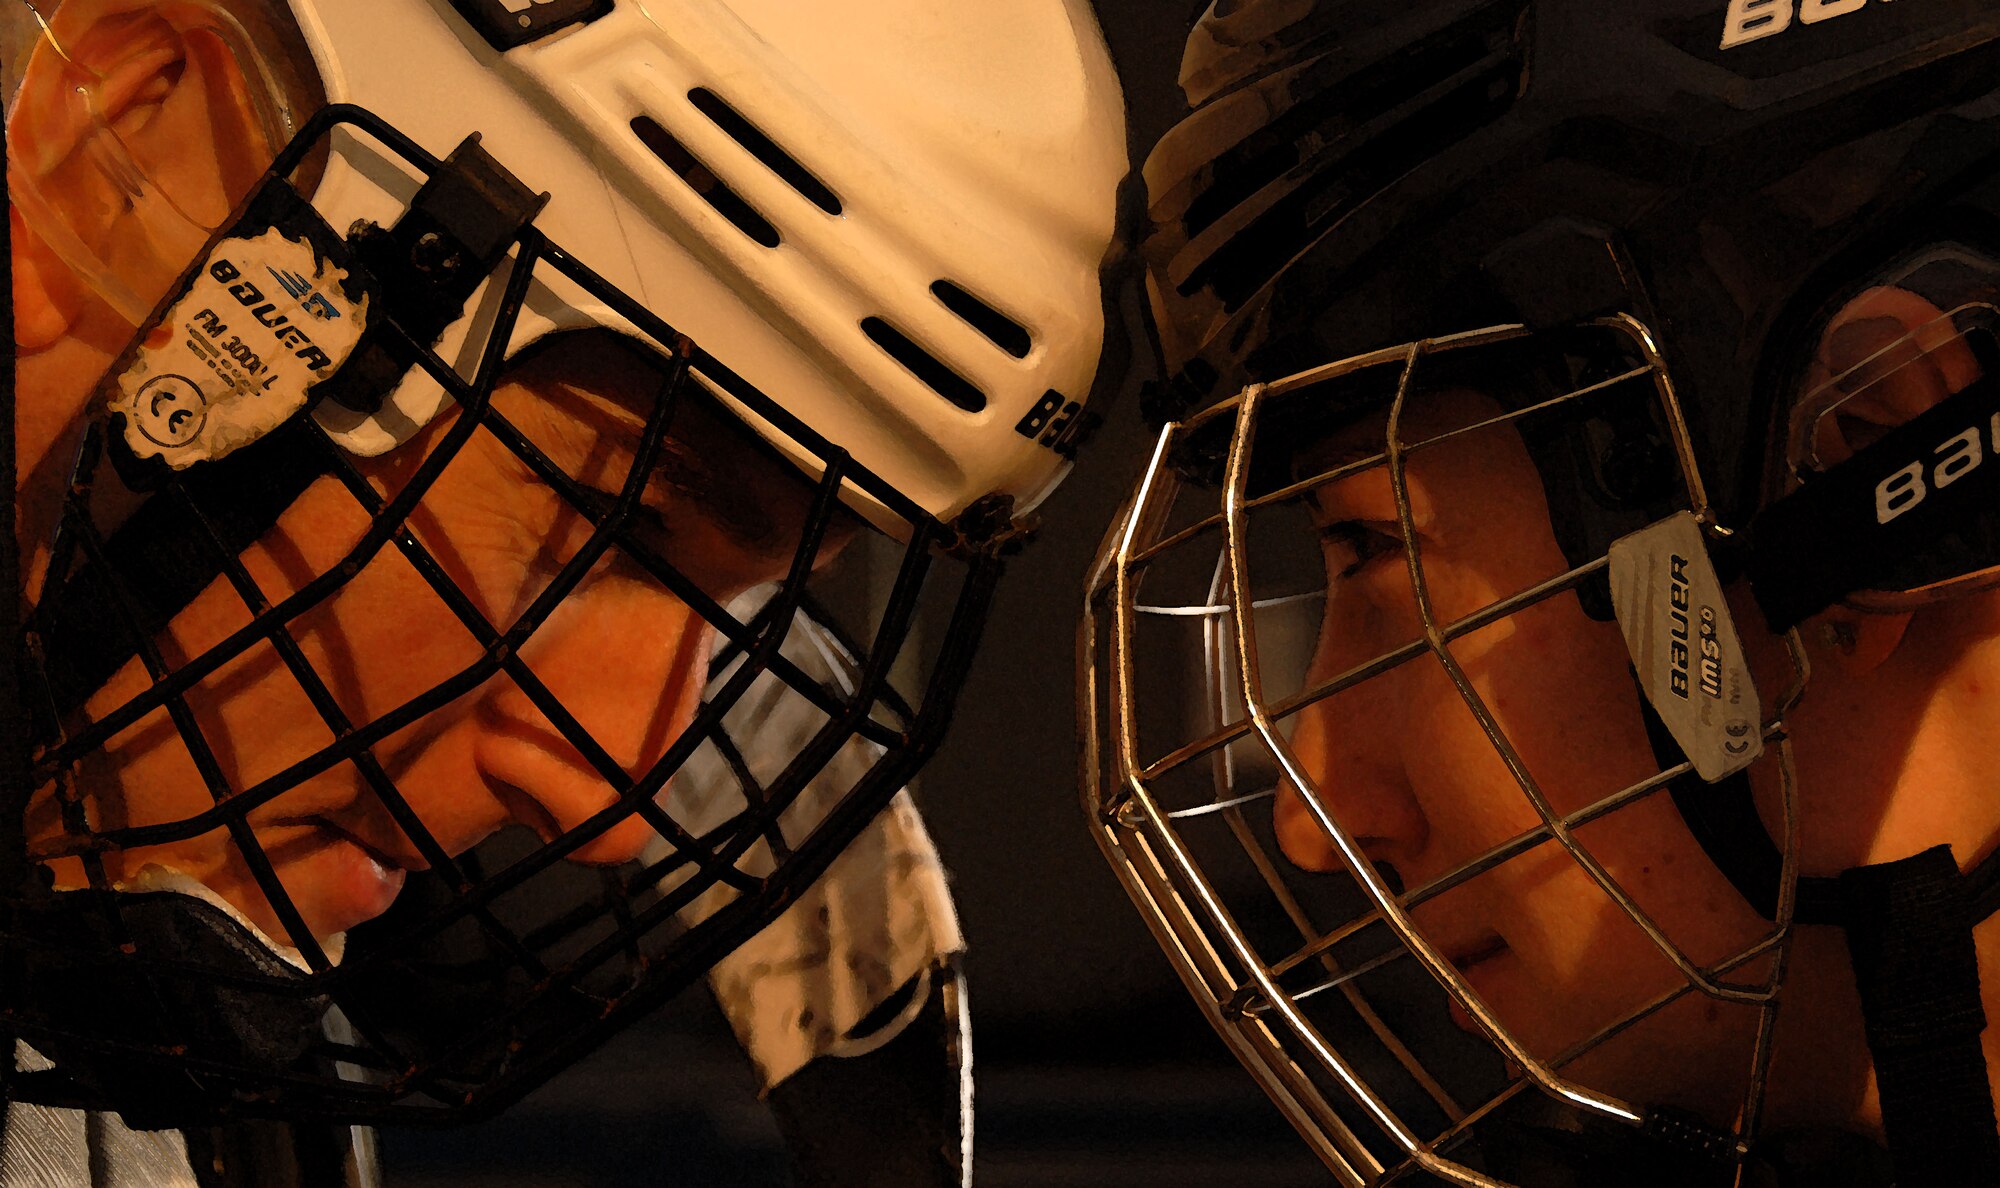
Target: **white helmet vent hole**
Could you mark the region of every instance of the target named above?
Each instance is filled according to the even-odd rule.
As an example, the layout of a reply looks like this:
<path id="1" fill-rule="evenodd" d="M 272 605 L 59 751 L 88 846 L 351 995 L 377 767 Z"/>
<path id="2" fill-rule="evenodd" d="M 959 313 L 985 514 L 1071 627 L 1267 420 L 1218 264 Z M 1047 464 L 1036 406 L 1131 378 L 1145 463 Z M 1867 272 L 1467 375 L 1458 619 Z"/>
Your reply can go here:
<path id="1" fill-rule="evenodd" d="M 879 317 L 863 319 L 861 326 L 865 334 L 894 359 L 941 396 L 967 412 L 980 412 L 986 408 L 986 397 L 980 390 L 907 336 Z"/>
<path id="2" fill-rule="evenodd" d="M 779 246 L 781 239 L 775 227 L 704 165 L 661 125 L 645 115 L 631 119 L 631 127 L 641 143 L 680 177 L 694 192 L 751 239 L 768 249 Z"/>
<path id="3" fill-rule="evenodd" d="M 837 216 L 842 213 L 842 205 L 837 195 L 760 129 L 712 92 L 704 88 L 695 88 L 688 93 L 689 101 L 720 129 L 795 190 L 828 214 Z"/>
<path id="4" fill-rule="evenodd" d="M 1025 359 L 1032 346 L 1032 339 L 1028 329 L 949 280 L 937 280 L 930 287 L 932 293 L 953 313 L 1014 358 Z"/>

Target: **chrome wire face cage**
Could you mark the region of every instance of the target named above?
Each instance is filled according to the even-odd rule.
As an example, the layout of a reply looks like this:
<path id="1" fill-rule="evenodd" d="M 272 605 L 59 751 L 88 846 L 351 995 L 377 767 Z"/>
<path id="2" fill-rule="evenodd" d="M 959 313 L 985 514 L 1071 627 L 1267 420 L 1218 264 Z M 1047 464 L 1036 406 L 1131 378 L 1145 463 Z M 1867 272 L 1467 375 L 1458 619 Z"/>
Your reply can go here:
<path id="1" fill-rule="evenodd" d="M 0 920 L 1 1030 L 55 1061 L 55 1070 L 7 1072 L 9 1098 L 120 1110 L 139 1123 L 181 1125 L 224 1114 L 432 1122 L 485 1114 L 522 1095 L 689 982 L 776 916 L 887 803 L 938 745 L 981 627 L 1009 527 L 1005 514 L 944 525 L 717 360 L 529 225 L 512 242 L 496 316 L 470 369 L 385 318 L 396 347 L 447 390 L 458 415 L 387 492 L 308 415 L 239 453 L 284 450 L 366 512 L 368 528 L 341 556 L 277 597 L 261 587 L 224 531 L 232 492 L 191 471 L 169 475 L 146 504 L 175 518 L 241 605 L 243 625 L 217 645 L 184 657 L 160 646 L 156 611 L 114 563 L 117 535 L 99 526 L 91 492 L 113 480 L 101 425 L 77 461 L 54 546 L 46 603 L 81 566 L 94 566 L 116 612 L 104 625 L 146 669 L 145 691 L 87 719 L 54 703 L 32 610 L 24 696 L 50 734 L 35 751 L 27 795 L 59 799 L 60 828 L 28 837 L 26 865 L 16 853 Z M 692 401 L 723 407 L 702 389 L 722 390 L 794 441 L 820 465 L 784 576 L 760 598 L 722 606 L 665 551 L 641 501 Z M 628 770 L 523 655 L 596 568 L 611 562 L 683 605 L 716 635 L 707 685 L 688 725 L 641 770 Z M 602 782 L 609 805 L 546 841 L 513 828 L 462 854 L 444 847 L 399 787 L 381 753 L 386 740 L 495 682 L 509 685 Z M 662 372 L 616 496 L 590 491 L 494 405 L 512 326 L 540 283 L 575 285 L 641 331 Z M 314 940 L 249 815 L 316 776 L 345 768 L 427 862 L 386 916 L 355 929 L 341 958 Z M 412 520 L 443 472 L 483 437 L 588 522 L 587 537 L 511 618 L 494 618 L 459 581 L 435 534 Z M 383 713 L 354 717 L 343 674 L 315 665 L 302 644 L 314 615 L 375 565 L 407 566 L 476 647 L 477 658 Z M 292 966 L 191 896 L 134 894 L 106 875 L 105 855 L 224 832 L 299 950 Z M 905 543 L 893 579 L 822 683 L 791 657 L 808 623 L 828 619 L 816 600 L 847 490 L 860 492 L 899 521 Z M 239 780 L 200 706 L 244 656 L 262 656 L 311 703 L 328 742 L 254 783 Z M 131 825 L 104 815 L 90 790 L 91 757 L 140 727 L 169 729 L 205 782 L 214 806 L 187 819 Z M 362 109 L 331 106 L 314 117 L 267 175 L 284 180 L 335 130 L 376 140 L 428 180 L 447 165 Z M 654 834 L 642 861 L 593 871 L 561 860 L 636 817 Z M 797 712 L 796 749 L 772 756 L 738 707 L 783 700 Z M 694 759 L 727 776 L 695 805 L 672 779 Z M 39 862 L 80 858 L 90 886 L 57 890 Z M 844 787 L 822 776 L 833 758 L 856 747 L 872 757 Z M 915 642 L 920 613 L 949 626 Z M 6 809 L 16 831 L 27 806 L 18 790 Z"/>
<path id="2" fill-rule="evenodd" d="M 1791 928 L 1797 822 L 1792 758 L 1783 723 L 1806 681 L 1805 656 L 1794 634 L 1777 660 L 1790 685 L 1764 707 L 1762 771 L 1781 801 L 1784 866 L 1777 919 L 1691 946 L 1630 885 L 1639 870 L 1613 857 L 1625 819 L 1670 809 L 1664 790 L 1693 776 L 1690 762 L 1655 757 L 1608 789 L 1560 787 L 1541 773 L 1555 764 L 1511 729 L 1520 711 L 1493 694 L 1480 639 L 1563 604 L 1569 615 L 1610 564 L 1601 548 L 1475 606 L 1448 604 L 1427 555 L 1426 498 L 1411 481 L 1426 459 L 1483 437 L 1528 435 L 1551 421 L 1582 421 L 1608 402 L 1647 408 L 1672 466 L 1673 501 L 1713 542 L 1729 535 L 1711 516 L 1667 368 L 1644 325 L 1620 316 L 1563 331 L 1609 361 L 1582 383 L 1543 389 L 1438 428 L 1418 415 L 1437 388 L 1480 387 L 1486 359 L 1499 371 L 1549 333 L 1506 325 L 1384 349 L 1257 386 L 1163 430 L 1144 476 L 1093 567 L 1079 643 L 1083 805 L 1100 847 L 1210 1023 L 1343 1185 L 1510 1183 L 1495 1136 L 1535 1109 L 1663 1135 L 1677 1118 L 1593 1075 L 1601 1052 L 1674 1023 L 1683 1002 L 1721 1013 L 1744 1043 L 1730 1059 L 1734 1107 L 1679 1132 L 1727 1158 L 1741 1156 L 1757 1127 Z M 1385 847 L 1378 806 L 1393 780 L 1360 790 L 1338 787 L 1325 756 L 1375 742 L 1341 735 L 1354 698 L 1420 678 L 1479 747 L 1496 781 L 1479 790 L 1525 823 L 1425 866 Z M 1487 994 L 1469 968 L 1487 958 L 1426 913 L 1456 895 L 1461 917 L 1481 914 L 1522 867 L 1593 899 L 1586 910 L 1616 914 L 1624 949 L 1650 963 L 1634 997 L 1578 1035 L 1535 1025 L 1518 984 Z M 1279 554 L 1322 529 L 1303 525 L 1317 492 L 1371 480 L 1388 497 L 1382 579 L 1405 597 L 1403 637 L 1347 653 L 1328 647 L 1330 586 L 1350 575 L 1314 550 L 1287 563 Z M 1274 815 L 1290 797 L 1321 861 L 1308 871 L 1281 850 Z M 1343 433 L 1361 448 L 1315 455 L 1314 440 Z M 1357 731 L 1392 731 L 1381 716 L 1358 721 Z M 1454 803 L 1415 797 L 1434 818 Z"/>

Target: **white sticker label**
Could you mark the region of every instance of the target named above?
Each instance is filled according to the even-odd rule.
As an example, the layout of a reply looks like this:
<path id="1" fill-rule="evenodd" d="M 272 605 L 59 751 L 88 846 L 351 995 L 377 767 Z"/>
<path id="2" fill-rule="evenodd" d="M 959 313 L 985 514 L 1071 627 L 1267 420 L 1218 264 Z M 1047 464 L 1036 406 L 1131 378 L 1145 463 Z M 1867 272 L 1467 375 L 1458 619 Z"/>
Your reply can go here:
<path id="1" fill-rule="evenodd" d="M 1609 552 L 1611 590 L 1615 612 L 1645 695 L 1702 779 L 1712 783 L 1752 763 L 1762 752 L 1760 702 L 1698 523 L 1691 513 L 1682 512 L 1616 541 Z"/>
<path id="2" fill-rule="evenodd" d="M 342 289 L 348 273 L 320 258 L 311 243 L 271 228 L 252 238 L 229 238 L 217 243 L 184 294 L 152 328 L 127 369 L 118 378 L 109 408 L 125 416 L 125 440 L 137 458 L 158 457 L 175 469 L 220 458 L 264 436 L 304 408 L 310 388 L 334 374 L 352 352 L 367 324 L 369 299 L 350 300 Z"/>

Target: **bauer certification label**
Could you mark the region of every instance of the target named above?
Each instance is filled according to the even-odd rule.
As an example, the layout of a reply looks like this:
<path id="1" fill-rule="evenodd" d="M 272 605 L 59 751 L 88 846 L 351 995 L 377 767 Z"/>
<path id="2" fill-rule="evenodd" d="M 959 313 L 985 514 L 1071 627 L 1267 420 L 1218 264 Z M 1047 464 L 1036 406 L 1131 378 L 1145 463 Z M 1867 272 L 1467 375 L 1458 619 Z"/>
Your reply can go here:
<path id="1" fill-rule="evenodd" d="M 107 407 L 123 416 L 125 444 L 138 459 L 157 458 L 175 470 L 220 458 L 268 433 L 304 408 L 310 388 L 333 375 L 353 351 L 368 322 L 370 299 L 358 279 L 332 258 L 339 241 L 287 187 L 288 203 L 267 188 L 228 233 L 217 241 L 142 337 L 113 384 Z"/>
<path id="2" fill-rule="evenodd" d="M 1609 551 L 1610 585 L 1615 613 L 1645 695 L 1701 778 L 1712 783 L 1751 764 L 1762 752 L 1761 709 L 1742 649 L 1698 524 L 1693 515 L 1684 511 L 1616 541 Z"/>

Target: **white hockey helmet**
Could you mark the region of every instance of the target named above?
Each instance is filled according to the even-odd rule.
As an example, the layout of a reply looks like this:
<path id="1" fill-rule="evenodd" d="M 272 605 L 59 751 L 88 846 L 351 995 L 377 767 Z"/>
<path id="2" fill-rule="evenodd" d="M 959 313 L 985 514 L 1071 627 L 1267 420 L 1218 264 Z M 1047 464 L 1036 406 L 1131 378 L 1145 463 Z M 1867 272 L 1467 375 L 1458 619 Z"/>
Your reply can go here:
<path id="1" fill-rule="evenodd" d="M 877 0 L 863 7 L 670 0 L 288 0 L 330 103 L 360 106 L 442 158 L 469 135 L 528 187 L 551 195 L 535 223 L 550 239 L 932 515 L 947 522 L 981 496 L 1004 494 L 1025 514 L 1053 487 L 1073 454 L 1104 333 L 1098 271 L 1112 243 L 1116 188 L 1126 169 L 1121 94 L 1094 18 L 1082 0 L 1003 6 L 936 6 L 912 0 Z M 367 136 L 342 127 L 312 202 L 333 227 L 394 219 L 421 184 L 411 167 Z M 382 409 L 368 416 L 324 403 L 321 423 L 355 453 L 378 454 L 411 437 L 447 399 L 438 384 L 413 371 Z M 576 286 L 538 274 L 508 344 L 509 355 L 558 330 L 630 323 Z M 194 0 L 195 7 L 255 76 L 272 72 L 226 4 Z M 497 284 L 445 336 L 440 352 L 465 362 L 491 330 Z M 152 185 L 107 127 L 98 146 L 137 195 Z M 32 173 L 14 178 L 15 200 L 39 232 L 52 220 Z M 120 293 L 107 268 L 74 259 L 132 319 L 143 319 L 152 301 Z M 810 472 L 819 464 L 714 382 L 707 384 Z M 278 110 L 269 132 L 288 139 L 308 114 Z M 849 490 L 856 507 L 893 532 L 902 530 Z M 50 16 L 58 5 L 39 0 L 10 14 Z M 65 256 L 88 251 L 56 234 L 43 236 Z"/>
<path id="2" fill-rule="evenodd" d="M 393 922 L 339 963 L 286 914 L 287 891 L 266 871 L 258 886 L 298 945 L 303 972 L 262 953 L 195 898 L 107 885 L 57 890 L 33 882 L 33 862 L 156 845 L 228 826 L 245 852 L 258 845 L 246 814 L 331 764 L 366 768 L 370 746 L 497 675 L 535 684 L 517 650 L 548 612 L 468 625 L 486 645 L 478 661 L 369 722 L 327 721 L 329 743 L 251 788 L 219 779 L 198 815 L 139 827 L 70 818 L 0 892 L 55 959 L 0 1005 L 91 1101 L 153 1126 L 233 1111 L 361 1119 L 485 1112 L 525 1092 L 767 924 L 887 802 L 938 745 L 982 623 L 1009 527 L 1051 489 L 1073 453 L 1104 332 L 1101 281 L 1125 159 L 1121 100 L 1103 41 L 1085 0 L 959 7 L 890 0 L 843 6 L 712 0 L 92 0 L 94 11 L 169 10 L 235 55 L 279 164 L 226 225 L 208 226 L 136 162 L 85 75 L 57 98 L 83 146 L 72 151 L 173 244 L 213 237 L 208 257 L 189 250 L 178 296 L 238 277 L 219 249 L 283 227 L 271 206 L 316 211 L 271 271 L 298 311 L 341 288 L 349 325 L 385 326 L 394 369 L 322 360 L 308 420 L 303 398 L 248 439 L 203 448 L 290 499 L 300 454 L 353 480 L 351 458 L 394 450 L 456 398 L 463 411 L 421 463 L 435 475 L 486 413 L 499 362 L 558 332 L 606 326 L 678 357 L 644 431 L 651 451 L 689 374 L 780 450 L 906 547 L 872 635 L 862 632 L 853 686 L 830 690 L 777 653 L 790 619 L 803 616 L 832 500 L 817 500 L 786 578 L 751 617 L 731 613 L 623 528 L 637 496 L 589 506 L 531 445 L 507 446 L 590 520 L 598 547 L 617 547 L 717 632 L 716 683 L 692 723 L 643 774 L 596 765 L 616 803 L 521 856 L 501 848 L 457 870 L 421 820 L 396 823 L 428 855 L 440 902 Z M 62 531 L 91 545 L 56 563 L 29 620 L 25 683 L 39 699 L 28 791 L 62 781 L 120 730 L 341 588 L 407 519 L 419 482 L 385 503 L 352 480 L 373 527 L 339 565 L 117 708 L 78 724 L 81 702 L 221 572 L 182 574 L 171 593 L 147 569 L 161 554 L 197 554 L 209 526 L 176 502 L 191 488 L 240 514 L 237 489 L 163 453 L 118 456 L 142 428 L 113 402 L 101 453 L 84 449 L 70 491 L 90 491 L 97 458 L 154 467 L 119 527 L 84 495 L 68 500 Z M 779 763 L 742 769 L 744 809 L 714 828 L 689 828 L 666 783 L 697 747 L 737 755 L 722 717 L 752 679 L 768 671 L 818 711 L 810 738 L 765 739 Z M 65 223 L 34 162 L 15 162 L 7 181 L 23 225 L 141 332 L 125 359 L 141 355 L 178 297 L 129 292 Z M 483 250 L 431 260 L 439 271 L 477 255 L 481 268 L 444 301 L 415 297 L 421 334 L 395 305 L 427 269 L 416 220 L 441 193 L 459 196 Z M 580 893 L 558 860 L 631 815 L 644 815 L 670 852 Z M 908 704 L 892 685 L 934 554 L 955 545 L 962 572 L 946 629 L 927 639 Z M 327 104 L 291 104 L 260 21 L 289 13 Z M 806 829 L 783 814 L 838 750 L 854 745 L 873 759 Z M 68 61 L 54 3 L 11 1 L 0 28 Z M 553 694 L 536 707 L 580 754 L 604 752 Z M 718 884 L 738 896 L 699 924 L 676 925 L 675 906 Z M 293 191 L 294 167 L 320 142 L 330 147 L 308 194 Z M 568 558 L 548 588 L 573 591 L 600 552 Z M 468 603 L 435 565 L 424 576 L 455 612 Z M 777 852 L 769 873 L 731 865 L 759 844 Z M 258 538 L 255 516 L 241 517 L 222 554 Z M 192 756 L 210 746 L 191 718 L 179 736 Z M 361 774 L 383 804 L 395 798 L 386 774 Z M 528 918 L 496 920 L 488 907 L 504 895 Z M 336 1040 L 330 1006 L 360 1030 Z M 367 254 L 396 235 L 393 260 Z M 0 877 L 24 865 L 0 852 Z"/>
<path id="3" fill-rule="evenodd" d="M 943 521 L 988 493 L 1011 494 L 1022 511 L 1035 505 L 1065 469 L 1058 421 L 1073 422 L 1095 374 L 1103 332 L 1098 271 L 1112 239 L 1115 190 L 1126 169 L 1120 88 L 1085 3 L 935 5 L 927 0 L 874 0 L 867 4 L 466 0 L 289 0 L 317 60 L 329 100 L 369 108 L 440 156 L 476 130 L 488 151 L 552 201 L 537 223 L 553 239 Z M 324 211 L 369 216 L 383 199 L 384 164 L 364 141 L 343 137 L 315 202 Z M 353 449 L 379 452 L 430 416 L 443 394 L 423 380 L 397 393 L 394 417 L 342 428 Z M 512 348 L 559 329 L 618 320 L 579 292 L 531 294 Z"/>

